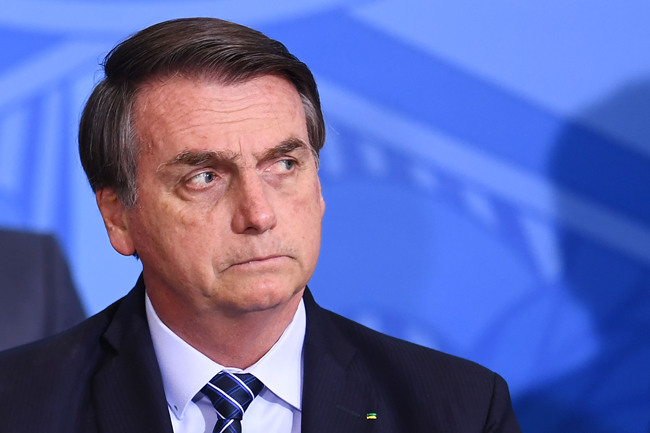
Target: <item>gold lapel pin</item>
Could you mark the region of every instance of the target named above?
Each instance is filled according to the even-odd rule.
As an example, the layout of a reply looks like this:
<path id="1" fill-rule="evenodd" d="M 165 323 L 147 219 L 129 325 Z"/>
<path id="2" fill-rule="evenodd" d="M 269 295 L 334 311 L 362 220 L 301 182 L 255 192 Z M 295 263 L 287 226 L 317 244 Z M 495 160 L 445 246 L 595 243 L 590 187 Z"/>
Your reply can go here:
<path id="1" fill-rule="evenodd" d="M 369 420 L 376 420 L 377 418 L 377 413 L 371 412 L 373 413 L 367 413 L 366 415 L 366 419 Z"/>

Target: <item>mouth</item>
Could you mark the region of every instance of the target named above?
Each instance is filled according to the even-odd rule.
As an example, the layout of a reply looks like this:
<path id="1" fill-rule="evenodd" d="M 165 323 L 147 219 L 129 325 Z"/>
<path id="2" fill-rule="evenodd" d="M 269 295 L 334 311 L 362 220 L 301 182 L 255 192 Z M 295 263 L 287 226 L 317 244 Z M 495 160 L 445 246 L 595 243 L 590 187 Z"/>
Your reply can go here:
<path id="1" fill-rule="evenodd" d="M 231 265 L 230 268 L 254 268 L 261 267 L 274 266 L 287 257 L 283 255 L 270 255 L 266 256 L 263 256 L 242 260 Z"/>

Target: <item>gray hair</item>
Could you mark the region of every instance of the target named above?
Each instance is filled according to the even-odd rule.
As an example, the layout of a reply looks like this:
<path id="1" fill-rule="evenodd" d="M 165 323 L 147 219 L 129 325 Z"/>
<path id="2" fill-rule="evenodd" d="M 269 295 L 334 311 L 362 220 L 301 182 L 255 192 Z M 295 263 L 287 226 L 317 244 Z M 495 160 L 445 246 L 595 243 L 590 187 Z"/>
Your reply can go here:
<path id="1" fill-rule="evenodd" d="M 144 29 L 119 44 L 108 53 L 103 63 L 105 76 L 95 87 L 86 104 L 80 121 L 79 136 L 79 151 L 82 164 L 93 191 L 107 187 L 114 189 L 120 201 L 127 207 L 135 206 L 137 198 L 136 179 L 138 147 L 133 121 L 133 111 L 137 94 L 144 84 L 154 79 L 175 76 L 214 80 L 226 85 L 239 83 L 265 75 L 273 75 L 285 78 L 295 86 L 303 104 L 310 144 L 317 163 L 319 152 L 325 142 L 325 127 L 316 83 L 309 68 L 288 51 L 284 45 L 251 28 L 215 18 L 187 18 L 163 22 Z"/>

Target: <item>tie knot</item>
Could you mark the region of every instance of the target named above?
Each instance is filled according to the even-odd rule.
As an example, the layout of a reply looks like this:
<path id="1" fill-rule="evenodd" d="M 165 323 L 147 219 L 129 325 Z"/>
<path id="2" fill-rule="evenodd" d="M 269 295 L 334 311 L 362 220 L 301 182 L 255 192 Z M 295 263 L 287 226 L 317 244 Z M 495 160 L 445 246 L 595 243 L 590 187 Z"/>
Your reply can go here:
<path id="1" fill-rule="evenodd" d="M 247 373 L 236 374 L 223 371 L 212 378 L 208 384 L 202 389 L 202 393 L 210 399 L 218 415 L 220 420 L 241 420 L 244 412 L 248 407 L 252 401 L 261 391 L 264 386 L 261 381 L 251 374 Z"/>

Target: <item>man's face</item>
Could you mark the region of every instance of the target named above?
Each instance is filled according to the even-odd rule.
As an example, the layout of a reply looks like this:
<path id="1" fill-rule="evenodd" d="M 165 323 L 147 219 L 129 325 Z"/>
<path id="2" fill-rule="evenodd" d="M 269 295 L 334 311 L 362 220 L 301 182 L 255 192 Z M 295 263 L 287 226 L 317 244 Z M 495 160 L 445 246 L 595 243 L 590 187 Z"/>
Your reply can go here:
<path id="1" fill-rule="evenodd" d="M 135 108 L 135 126 L 139 148 L 137 176 L 138 199 L 135 208 L 122 210 L 123 230 L 108 230 L 113 244 L 123 255 L 137 251 L 142 263 L 147 290 L 159 314 L 223 314 L 231 316 L 295 303 L 313 273 L 318 256 L 324 207 L 315 159 L 310 148 L 302 103 L 297 91 L 288 81 L 274 76 L 265 76 L 235 85 L 222 85 L 215 82 L 173 78 L 148 84 L 138 96 Z"/>

